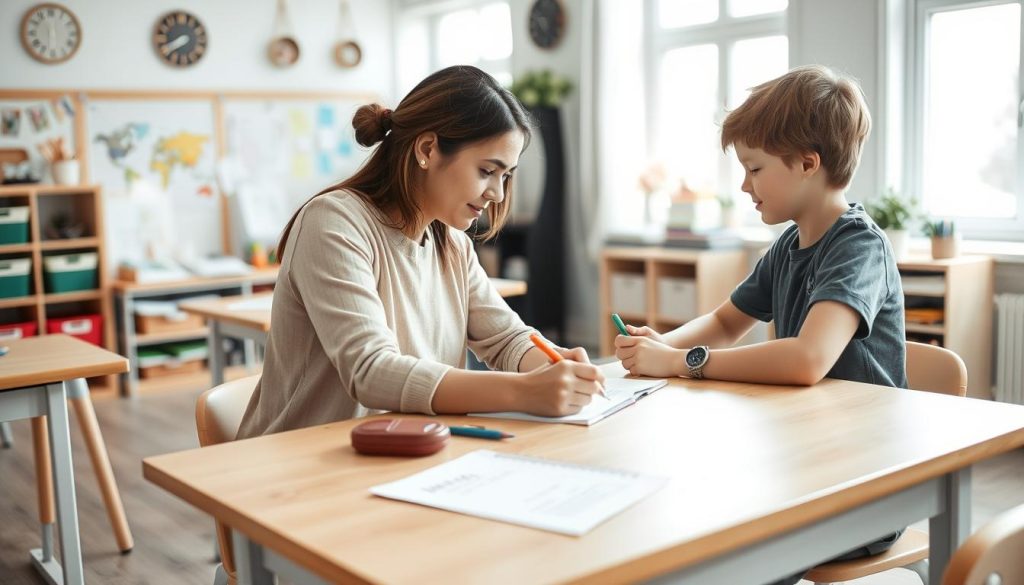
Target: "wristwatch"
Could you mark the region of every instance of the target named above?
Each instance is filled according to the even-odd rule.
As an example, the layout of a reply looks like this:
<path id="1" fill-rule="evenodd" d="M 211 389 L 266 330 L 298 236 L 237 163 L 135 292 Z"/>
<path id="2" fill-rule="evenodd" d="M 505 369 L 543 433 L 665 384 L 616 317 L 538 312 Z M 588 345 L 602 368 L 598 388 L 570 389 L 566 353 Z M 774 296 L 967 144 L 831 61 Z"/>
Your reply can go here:
<path id="1" fill-rule="evenodd" d="M 697 379 L 703 378 L 703 369 L 709 360 L 710 356 L 710 348 L 707 346 L 698 346 L 692 348 L 686 353 L 685 360 L 685 364 L 688 370 L 690 377 Z"/>

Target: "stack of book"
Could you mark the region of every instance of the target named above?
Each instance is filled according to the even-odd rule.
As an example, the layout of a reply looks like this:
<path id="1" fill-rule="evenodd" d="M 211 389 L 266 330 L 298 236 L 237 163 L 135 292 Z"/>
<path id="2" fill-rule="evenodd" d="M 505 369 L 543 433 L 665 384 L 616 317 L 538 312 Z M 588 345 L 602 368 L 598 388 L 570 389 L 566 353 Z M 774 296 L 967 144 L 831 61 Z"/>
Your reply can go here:
<path id="1" fill-rule="evenodd" d="M 693 200 L 673 202 L 669 209 L 664 245 L 670 247 L 701 249 L 720 249 L 737 248 L 742 246 L 742 239 L 736 234 L 720 227 L 720 207 L 716 200 L 709 198 L 697 198 Z"/>

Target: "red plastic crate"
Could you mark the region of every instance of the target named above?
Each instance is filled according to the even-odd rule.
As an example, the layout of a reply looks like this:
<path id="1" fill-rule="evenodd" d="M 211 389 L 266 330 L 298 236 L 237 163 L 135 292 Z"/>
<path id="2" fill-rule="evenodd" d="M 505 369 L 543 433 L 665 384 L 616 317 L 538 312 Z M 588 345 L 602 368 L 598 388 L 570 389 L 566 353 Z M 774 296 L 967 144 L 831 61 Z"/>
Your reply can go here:
<path id="1" fill-rule="evenodd" d="M 37 322 L 31 322 L 3 324 L 0 324 L 0 341 L 11 341 L 27 337 L 35 336 L 37 332 Z"/>
<path id="2" fill-rule="evenodd" d="M 65 334 L 73 336 L 98 346 L 102 346 L 102 316 L 97 313 L 70 317 L 49 319 L 46 326 L 48 334 Z"/>

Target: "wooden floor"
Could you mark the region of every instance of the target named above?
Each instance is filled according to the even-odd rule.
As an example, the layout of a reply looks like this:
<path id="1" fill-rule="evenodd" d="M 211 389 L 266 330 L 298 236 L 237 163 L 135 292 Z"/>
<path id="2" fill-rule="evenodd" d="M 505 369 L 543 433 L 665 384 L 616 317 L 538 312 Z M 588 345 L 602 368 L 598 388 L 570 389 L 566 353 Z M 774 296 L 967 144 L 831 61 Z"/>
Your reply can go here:
<path id="1" fill-rule="evenodd" d="M 181 584 L 210 585 L 214 574 L 212 521 L 201 513 L 145 481 L 141 474 L 141 459 L 146 456 L 197 447 L 192 410 L 198 391 L 143 396 L 133 401 L 114 399 L 97 402 L 95 407 L 105 437 L 136 544 L 131 554 L 121 555 L 117 551 L 87 455 L 81 443 L 76 418 L 71 416 L 80 526 L 87 583 L 96 585 L 149 584 Z M 12 450 L 0 450 L 0 585 L 39 585 L 43 582 L 28 563 L 28 549 L 39 546 L 38 523 L 29 421 L 13 422 L 16 444 Z M 1019 450 L 976 466 L 973 476 L 973 520 L 976 527 L 999 512 L 1024 503 L 1024 451 Z M 894 571 L 858 582 L 862 585 L 899 585 L 920 583 L 907 571 Z"/>

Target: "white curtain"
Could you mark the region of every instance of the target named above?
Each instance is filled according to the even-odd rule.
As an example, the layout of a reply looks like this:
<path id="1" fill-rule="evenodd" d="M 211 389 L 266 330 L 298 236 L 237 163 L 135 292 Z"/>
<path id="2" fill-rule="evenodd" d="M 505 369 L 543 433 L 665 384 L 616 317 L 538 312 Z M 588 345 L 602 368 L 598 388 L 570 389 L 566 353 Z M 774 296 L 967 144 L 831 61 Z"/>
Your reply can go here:
<path id="1" fill-rule="evenodd" d="M 646 158 L 643 46 L 643 3 L 630 0 L 593 0 L 581 2 L 580 26 L 582 31 L 579 88 L 580 96 L 579 197 L 568 199 L 569 237 L 569 271 L 568 336 L 572 342 L 595 348 L 599 345 L 599 320 L 609 317 L 600 313 L 599 294 L 599 260 L 604 241 L 617 216 L 616 209 L 637 203 L 636 182 Z"/>

